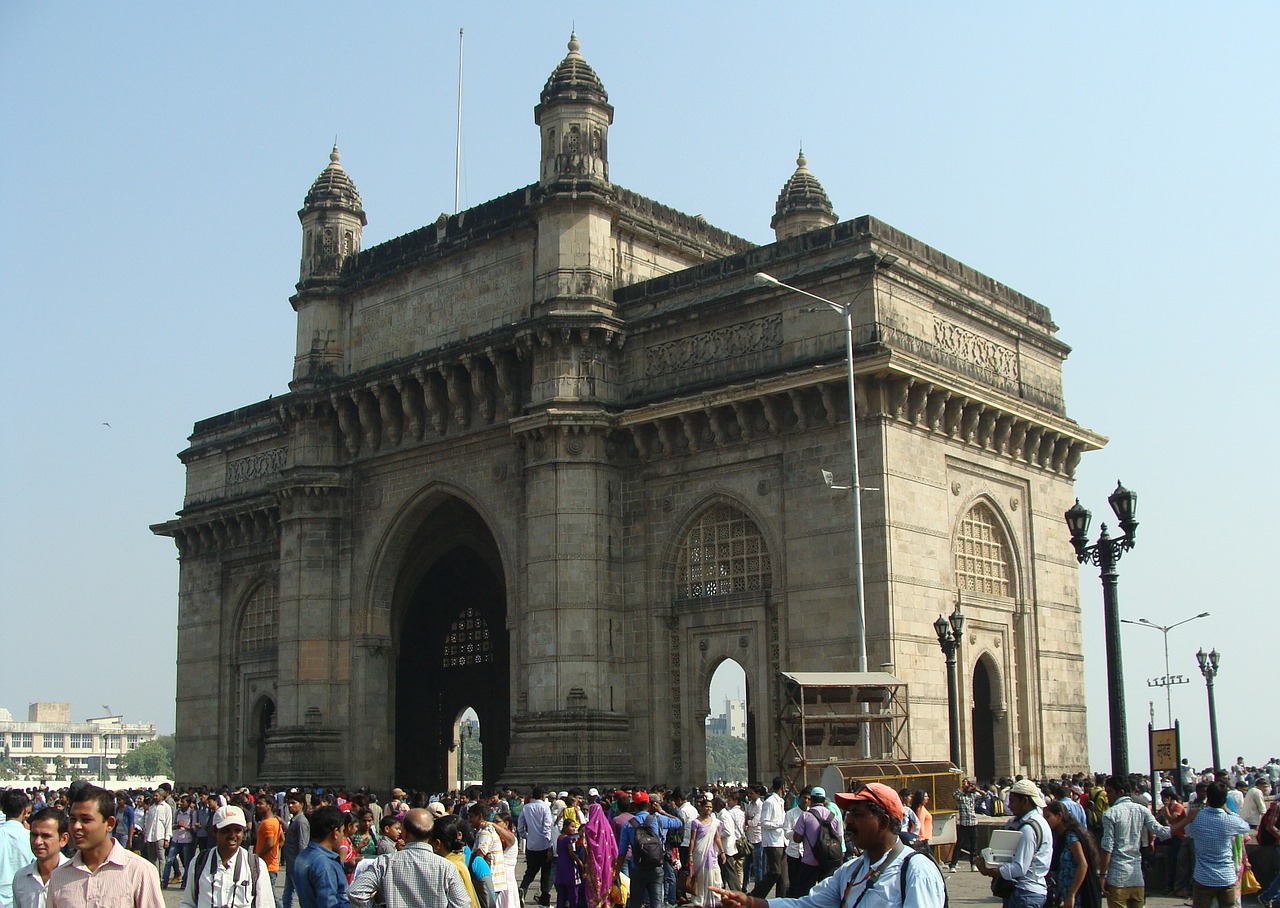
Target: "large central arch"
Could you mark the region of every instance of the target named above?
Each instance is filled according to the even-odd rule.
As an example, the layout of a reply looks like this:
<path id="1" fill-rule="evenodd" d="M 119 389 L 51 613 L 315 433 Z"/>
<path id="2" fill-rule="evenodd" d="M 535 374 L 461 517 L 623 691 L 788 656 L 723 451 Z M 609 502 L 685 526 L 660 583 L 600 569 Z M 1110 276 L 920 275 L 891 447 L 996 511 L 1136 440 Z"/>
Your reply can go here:
<path id="1" fill-rule="evenodd" d="M 399 607 L 394 631 L 395 655 L 392 671 L 394 688 L 394 779 L 399 787 L 439 792 L 447 788 L 458 713 L 469 704 L 477 711 L 483 736 L 485 784 L 495 784 L 505 767 L 510 735 L 510 651 L 506 621 L 506 585 L 496 542 L 478 512 L 457 498 L 443 497 L 426 515 L 405 552 L 395 597 Z"/>

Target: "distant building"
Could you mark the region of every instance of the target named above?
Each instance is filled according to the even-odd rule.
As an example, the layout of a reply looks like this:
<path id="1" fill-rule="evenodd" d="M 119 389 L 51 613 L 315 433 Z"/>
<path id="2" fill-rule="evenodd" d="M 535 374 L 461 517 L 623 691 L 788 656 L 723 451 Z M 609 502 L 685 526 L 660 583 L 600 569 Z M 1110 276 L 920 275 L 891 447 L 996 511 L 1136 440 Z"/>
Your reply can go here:
<path id="1" fill-rule="evenodd" d="M 19 765 L 32 756 L 44 761 L 46 772 L 51 773 L 59 756 L 65 760 L 71 775 L 113 775 L 123 772 L 125 756 L 140 745 L 156 739 L 156 726 L 152 723 L 125 723 L 121 715 L 96 717 L 77 722 L 71 721 L 71 708 L 69 703 L 34 703 L 29 705 L 27 721 L 14 721 L 9 710 L 0 710 L 0 754 Z"/>
<path id="2" fill-rule="evenodd" d="M 745 699 L 726 699 L 723 713 L 713 717 L 708 717 L 706 724 L 706 733 L 710 735 L 727 735 L 745 740 L 747 736 L 746 703 Z"/>

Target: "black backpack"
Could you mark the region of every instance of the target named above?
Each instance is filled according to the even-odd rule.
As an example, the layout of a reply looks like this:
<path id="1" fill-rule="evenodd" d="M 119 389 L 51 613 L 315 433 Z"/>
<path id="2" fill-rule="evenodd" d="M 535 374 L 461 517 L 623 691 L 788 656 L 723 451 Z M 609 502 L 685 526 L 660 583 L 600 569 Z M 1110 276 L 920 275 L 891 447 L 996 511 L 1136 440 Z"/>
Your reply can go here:
<path id="1" fill-rule="evenodd" d="M 638 867 L 649 869 L 656 869 L 663 865 L 665 851 L 662 837 L 647 824 L 641 824 L 633 817 L 629 822 L 634 826 L 634 834 L 633 854 Z"/>
<path id="2" fill-rule="evenodd" d="M 813 856 L 821 869 L 826 870 L 839 866 L 843 861 L 843 855 L 840 838 L 836 835 L 833 821 L 829 819 L 825 821 L 810 809 L 810 813 L 818 823 L 818 828 L 813 852 Z"/>
<path id="3" fill-rule="evenodd" d="M 192 899 L 198 906 L 202 876 L 210 861 L 217 853 L 217 848 L 210 848 L 200 853 L 195 862 Z M 237 860 L 247 857 L 250 873 L 250 904 L 256 908 L 256 902 L 259 874 L 259 858 L 241 847 Z"/>

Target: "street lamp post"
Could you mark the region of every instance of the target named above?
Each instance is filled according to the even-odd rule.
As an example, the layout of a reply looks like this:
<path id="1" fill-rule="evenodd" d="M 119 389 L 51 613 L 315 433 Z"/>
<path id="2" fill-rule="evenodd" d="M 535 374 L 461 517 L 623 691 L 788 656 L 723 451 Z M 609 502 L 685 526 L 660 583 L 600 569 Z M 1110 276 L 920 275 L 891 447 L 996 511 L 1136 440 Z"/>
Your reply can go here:
<path id="1" fill-rule="evenodd" d="M 1219 669 L 1220 655 L 1215 649 L 1206 654 L 1201 647 L 1196 654 L 1200 670 L 1205 679 L 1207 688 L 1211 743 L 1213 766 L 1215 771 L 1222 767 L 1219 748 L 1214 685 L 1214 681 Z"/>
<path id="2" fill-rule="evenodd" d="M 957 652 L 962 636 L 965 619 L 961 613 L 959 600 L 948 619 L 940 615 L 933 624 L 938 641 L 946 659 L 948 698 L 950 761 L 955 768 L 961 768 L 960 722 L 958 685 Z"/>
<path id="3" fill-rule="evenodd" d="M 1159 625 L 1145 618 L 1141 618 L 1135 621 L 1127 619 L 1121 619 L 1121 623 L 1152 628 L 1162 632 L 1164 647 L 1165 674 L 1163 678 L 1148 680 L 1148 687 L 1164 687 L 1166 691 L 1168 729 L 1173 727 L 1173 721 L 1171 705 L 1171 685 L 1189 683 L 1187 679 L 1182 676 L 1171 676 L 1170 671 L 1168 641 L 1168 632 L 1175 628 L 1200 618 L 1209 617 L 1211 613 L 1207 611 L 1167 626 Z"/>
<path id="4" fill-rule="evenodd" d="M 820 302 L 842 316 L 844 324 L 849 405 L 852 476 L 851 486 L 853 549 L 854 599 L 856 618 L 856 664 L 858 673 L 866 673 L 867 666 L 862 526 L 861 515 L 861 489 L 858 465 L 858 451 L 854 373 L 852 318 L 852 303 L 841 304 L 783 282 L 763 272 L 754 275 L 754 282 L 761 286 L 780 287 Z M 864 723 L 859 732 L 864 760 L 870 758 L 869 729 Z"/>
<path id="5" fill-rule="evenodd" d="M 1134 547 L 1137 523 L 1135 519 L 1137 495 L 1118 482 L 1108 501 L 1125 535 L 1113 540 L 1108 533 L 1106 525 L 1102 523 L 1097 543 L 1089 546 L 1087 536 L 1092 514 L 1080 505 L 1079 500 L 1064 514 L 1078 562 L 1082 564 L 1088 562 L 1099 566 L 1103 589 L 1104 625 L 1106 646 L 1112 767 L 1112 773 L 1123 778 L 1128 776 L 1128 749 L 1118 604 L 1118 576 L 1116 565 L 1124 553 Z"/>

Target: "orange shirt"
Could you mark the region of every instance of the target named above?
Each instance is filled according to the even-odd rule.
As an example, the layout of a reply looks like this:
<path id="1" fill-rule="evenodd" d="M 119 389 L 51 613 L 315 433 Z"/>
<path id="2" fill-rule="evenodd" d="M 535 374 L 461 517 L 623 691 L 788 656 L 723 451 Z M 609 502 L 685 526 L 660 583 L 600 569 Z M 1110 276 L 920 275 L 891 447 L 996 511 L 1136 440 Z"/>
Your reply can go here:
<path id="1" fill-rule="evenodd" d="M 266 865 L 268 872 L 278 872 L 280 868 L 280 857 L 284 834 L 283 826 L 279 818 L 273 815 L 269 818 L 260 822 L 257 827 L 254 848 L 254 853 L 260 857 Z"/>

